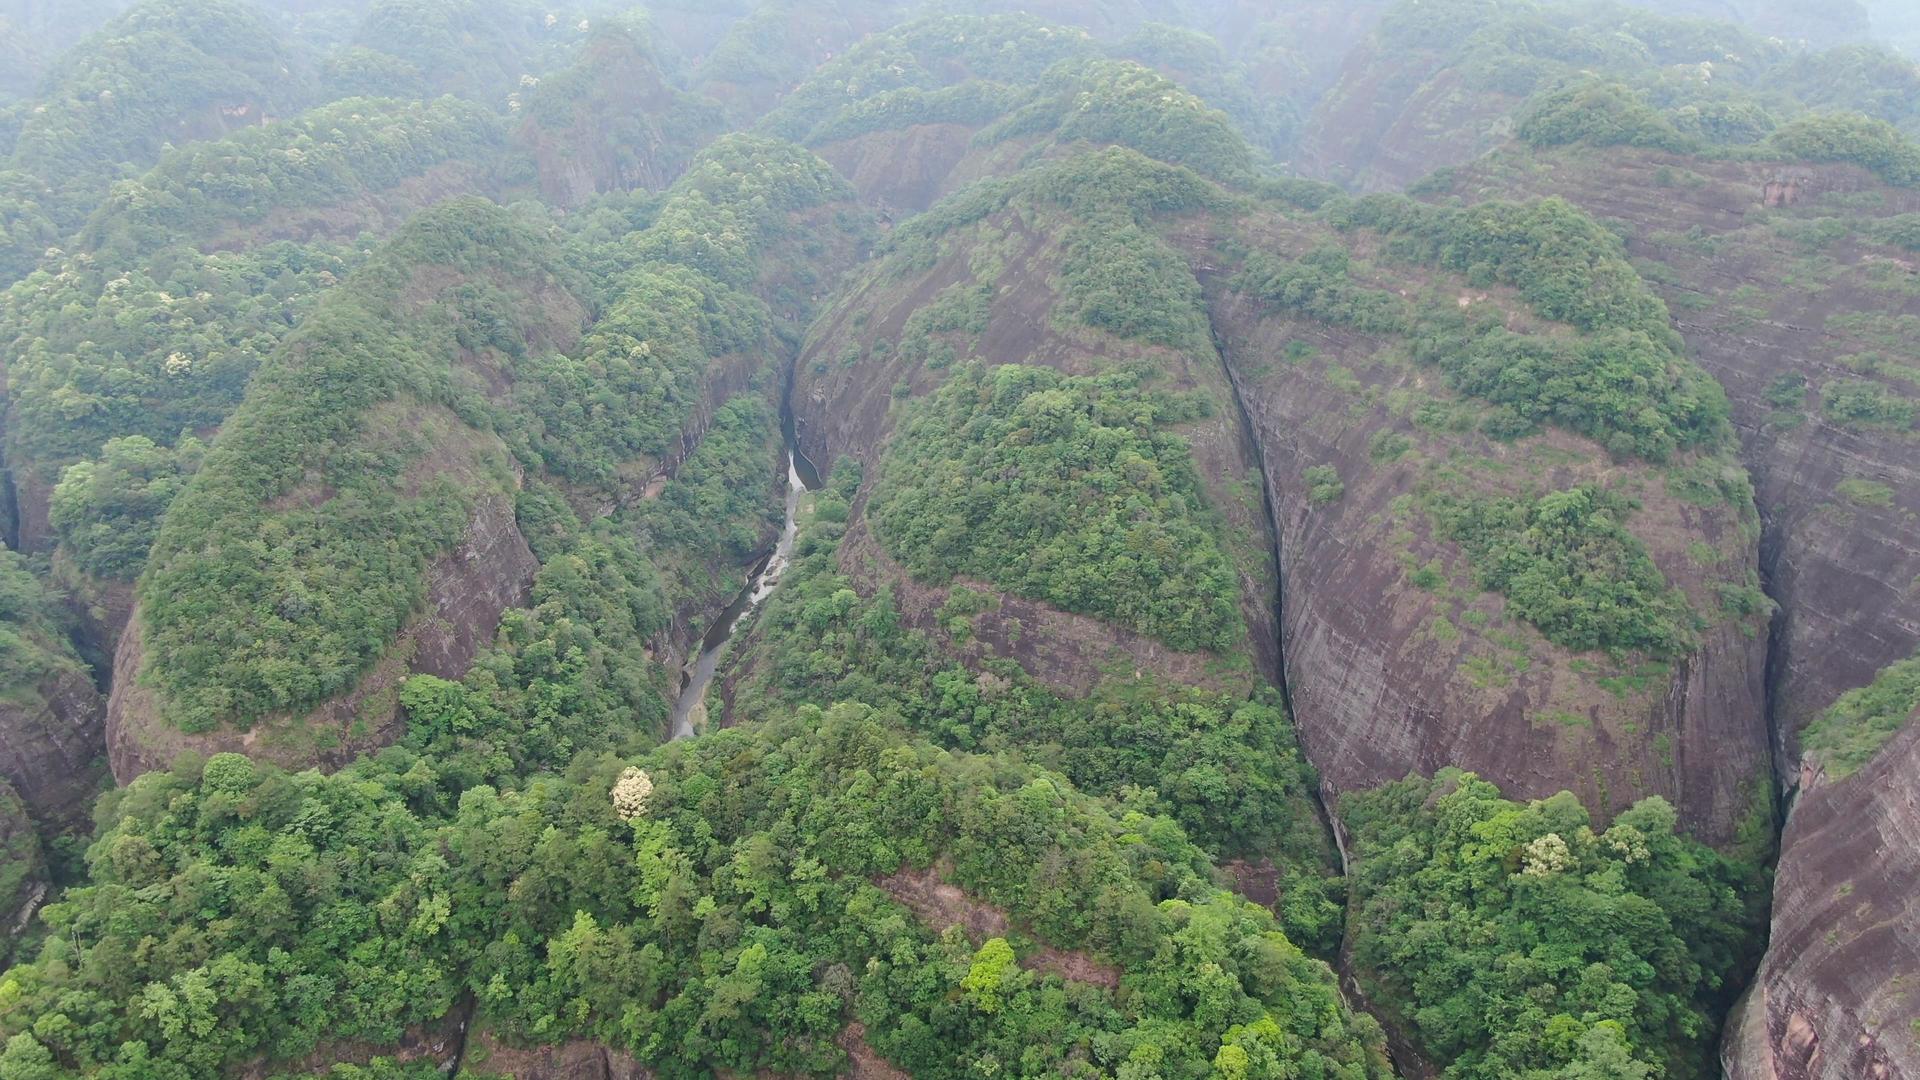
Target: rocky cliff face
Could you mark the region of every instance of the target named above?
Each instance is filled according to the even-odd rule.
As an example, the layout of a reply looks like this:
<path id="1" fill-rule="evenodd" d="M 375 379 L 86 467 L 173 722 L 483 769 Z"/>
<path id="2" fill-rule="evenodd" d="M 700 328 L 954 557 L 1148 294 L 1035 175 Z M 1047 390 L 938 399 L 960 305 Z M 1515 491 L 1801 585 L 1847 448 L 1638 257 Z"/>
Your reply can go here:
<path id="1" fill-rule="evenodd" d="M 468 1040 L 463 1060 L 463 1076 L 467 1069 L 486 1074 L 512 1077 L 516 1080 L 653 1080 L 654 1073 L 629 1055 L 597 1043 L 577 1040 L 558 1045 L 522 1049 L 505 1044 L 492 1031 L 478 1031 Z"/>
<path id="2" fill-rule="evenodd" d="M 1800 731 L 1844 691 L 1870 683 L 1879 670 L 1912 654 L 1920 640 L 1920 550 L 1912 525 L 1920 509 L 1920 448 L 1912 432 L 1847 410 L 1847 392 L 1911 402 L 1920 390 L 1912 370 L 1898 361 L 1920 309 L 1912 283 L 1920 269 L 1913 253 L 1874 241 L 1876 219 L 1920 209 L 1916 193 L 1887 188 L 1853 167 L 1712 163 L 1655 153 L 1609 150 L 1495 157 L 1477 165 L 1462 180 L 1461 193 L 1559 193 L 1627 226 L 1630 248 L 1666 295 L 1695 357 L 1726 387 L 1763 522 L 1760 571 L 1780 609 L 1772 628 L 1767 684 L 1781 786 L 1801 788 L 1782 834 L 1770 951 L 1723 1052 L 1733 1080 L 1920 1077 L 1910 1031 L 1913 1008 L 1906 982 L 1920 966 L 1920 917 L 1911 904 L 1920 880 L 1920 796 L 1912 783 L 1920 757 L 1920 733 L 1911 725 L 1868 767 L 1839 783 L 1823 783 L 1819 768 L 1803 768 L 1797 742 Z"/>
<path id="3" fill-rule="evenodd" d="M 71 612 L 74 627 L 73 640 L 81 659 L 96 671 L 105 672 L 111 668 L 121 634 L 131 620 L 135 603 L 134 582 L 99 578 L 85 573 L 61 549 L 54 552 L 52 577 L 66 592 L 66 608 Z"/>
<path id="4" fill-rule="evenodd" d="M 1510 112 L 1520 99 L 1482 89 L 1470 89 L 1445 58 L 1385 50 L 1369 42 L 1350 52 L 1336 84 L 1315 106 L 1302 140 L 1299 163 L 1305 174 L 1363 191 L 1403 189 L 1438 168 L 1466 163 L 1500 144 L 1511 132 Z"/>
<path id="5" fill-rule="evenodd" d="M 1558 432 L 1508 445 L 1476 433 L 1479 406 L 1456 398 L 1434 372 L 1397 357 L 1401 342 L 1280 316 L 1226 287 L 1214 235 L 1296 257 L 1334 237 L 1262 216 L 1225 223 L 1201 216 L 1174 238 L 1204 278 L 1217 353 L 1145 356 L 1215 404 L 1213 416 L 1183 429 L 1211 502 L 1242 547 L 1242 607 L 1260 670 L 1279 680 L 1278 642 L 1286 642 L 1286 678 L 1302 740 L 1330 795 L 1452 765 L 1476 770 L 1519 799 L 1572 789 L 1602 818 L 1649 794 L 1666 795 L 1701 838 L 1729 844 L 1771 803 L 1763 690 L 1767 644 L 1760 620 L 1724 617 L 1719 590 L 1748 581 L 1759 533 L 1737 465 L 1710 453 L 1668 469 L 1614 460 L 1600 445 Z M 802 356 L 792 399 L 801 449 L 817 463 L 851 454 L 874 481 L 903 402 L 932 392 L 947 375 L 901 343 L 923 335 L 928 313 L 985 284 L 977 327 L 933 334 L 960 359 L 1041 364 L 1078 375 L 1122 362 L 1131 346 L 1073 329 L 1063 307 L 1059 244 L 1043 214 L 991 215 L 982 225 L 948 235 L 932 265 L 902 275 L 883 267 L 820 321 Z M 1448 483 L 1496 498 L 1594 485 L 1629 492 L 1638 505 L 1629 522 L 1663 575 L 1706 619 L 1698 649 L 1665 662 L 1572 652 L 1506 612 L 1500 596 L 1480 591 L 1459 547 L 1438 534 L 1419 500 Z M 1002 594 L 998 611 L 982 616 L 970 652 L 1015 656 L 1034 677 L 1070 693 L 1085 693 L 1116 658 L 1172 679 L 1207 682 L 1205 658 L 1177 654 L 1102 624 Z M 947 591 L 913 583 L 871 534 L 857 511 L 841 550 L 842 571 L 868 591 L 889 587 L 909 624 L 933 627 Z M 1454 283 L 1461 303 L 1506 311 L 1514 328 L 1534 322 L 1514 295 Z M 1275 517 L 1236 486 L 1251 474 L 1263 480 Z M 1345 493 L 1326 500 L 1311 472 L 1331 467 Z M 1708 475 L 1713 496 L 1681 492 L 1680 472 Z M 1444 580 L 1426 589 L 1409 584 L 1415 569 L 1442 566 Z M 1286 593 L 1275 617 L 1274 536 Z M 1399 294 L 1450 287 L 1430 280 L 1406 280 Z M 1019 626 L 1013 641 L 996 644 L 995 625 Z"/>
<path id="6" fill-rule="evenodd" d="M 104 737 L 106 705 L 84 670 L 76 663 L 45 674 L 35 686 L 15 689 L 0 705 L 0 780 L 11 782 L 30 813 L 45 827 L 59 830 L 84 824 L 104 778 L 99 766 Z"/>
<path id="7" fill-rule="evenodd" d="M 899 417 L 894 404 L 933 392 L 947 373 L 895 347 L 942 297 L 984 284 L 984 315 L 977 333 L 962 328 L 932 333 L 961 358 L 1049 367 L 1080 376 L 1145 361 L 1170 376 L 1169 391 L 1199 394 L 1210 403 L 1210 415 L 1181 426 L 1211 505 L 1238 546 L 1242 614 L 1250 630 L 1249 648 L 1259 671 L 1278 680 L 1278 640 L 1273 604 L 1275 588 L 1265 516 L 1239 487 L 1258 459 L 1239 422 L 1225 370 L 1209 347 L 1199 352 L 1144 345 L 1071 324 L 1061 301 L 1059 275 L 1062 258 L 1061 219 L 1034 221 L 1006 212 L 948 244 L 931 268 L 903 274 L 882 268 L 821 318 L 800 357 L 791 401 L 798 445 L 810 460 L 824 465 L 846 454 L 861 463 L 867 483 L 841 554 L 843 572 L 872 589 L 890 586 L 909 624 L 931 627 L 950 589 L 919 586 L 879 547 L 860 515 Z M 1040 682 L 1069 693 L 1085 693 L 1115 664 L 1179 681 L 1216 686 L 1208 654 L 1186 653 L 1102 621 L 1005 594 L 982 581 L 964 584 L 999 596 L 997 610 L 982 616 L 973 660 L 996 654 L 1012 656 Z M 998 272 L 983 283 L 975 280 L 975 244 L 997 246 Z"/>
<path id="8" fill-rule="evenodd" d="M 1868 766 L 1836 784 L 1811 779 L 1802 788 L 1782 838 L 1769 951 L 1722 1048 L 1729 1080 L 1910 1080 L 1920 1076 L 1920 1039 L 1916 1039 L 1915 978 L 1920 969 L 1920 776 L 1920 714 Z"/>
<path id="9" fill-rule="evenodd" d="M 1592 441 L 1556 430 L 1508 444 L 1474 431 L 1475 403 L 1454 396 L 1435 371 L 1396 358 L 1397 341 L 1269 311 L 1216 278 L 1210 295 L 1215 331 L 1261 452 L 1281 558 L 1282 626 L 1289 689 L 1303 743 L 1332 795 L 1451 765 L 1477 772 L 1517 800 L 1572 790 L 1602 819 L 1649 794 L 1665 795 L 1701 839 L 1727 844 L 1769 799 L 1763 693 L 1766 638 L 1757 621 L 1721 618 L 1716 583 L 1740 579 L 1755 560 L 1756 523 L 1737 501 L 1685 499 L 1659 468 L 1615 459 Z M 1616 659 L 1562 648 L 1510 613 L 1500 595 L 1478 591 L 1460 553 L 1419 507 L 1436 490 L 1466 490 L 1493 497 L 1584 486 L 1628 489 L 1640 505 L 1627 521 L 1666 578 L 1713 622 L 1695 651 L 1668 661 Z M 1456 283 L 1432 285 L 1465 304 L 1505 307 L 1511 327 L 1525 325 L 1515 297 Z M 1315 241 L 1243 221 L 1239 237 L 1261 250 L 1290 251 Z M 1316 493 L 1315 469 L 1332 469 L 1342 491 Z M 1422 568 L 1440 571 L 1424 588 L 1414 583 Z M 1216 261 L 1217 255 L 1198 247 L 1196 262 Z"/>
<path id="10" fill-rule="evenodd" d="M 381 659 L 351 691 L 299 717 L 276 716 L 246 731 L 226 730 L 202 734 L 184 734 L 163 720 L 156 693 L 138 679 L 144 659 L 138 610 L 119 643 L 114 662 L 113 692 L 106 710 L 106 737 L 114 777 L 123 784 L 146 772 L 168 767 L 181 753 L 241 752 L 294 769 L 316 766 L 336 768 L 358 756 L 397 741 L 406 730 L 397 697 L 400 682 L 409 674 L 422 673 L 449 679 L 461 678 L 479 651 L 490 644 L 503 611 L 526 603 L 538 563 L 516 525 L 510 496 L 483 498 L 476 508 L 461 543 L 429 568 L 427 602 Z"/>
<path id="11" fill-rule="evenodd" d="M 999 173 L 1027 147 L 1023 142 L 985 151 L 971 142 L 977 127 L 955 123 L 935 123 L 869 133 L 826 143 L 816 148 L 816 152 L 843 174 L 859 193 L 863 202 L 889 212 L 921 212 L 966 184 Z"/>
<path id="12" fill-rule="evenodd" d="M 254 1063 L 233 1072 L 237 1080 L 261 1080 L 294 1075 L 323 1075 L 335 1065 L 366 1066 L 376 1058 L 383 1058 L 401 1066 L 431 1064 L 451 1077 L 469 1042 L 470 1009 L 457 1007 L 439 1020 L 404 1030 L 393 1043 L 381 1045 L 341 1041 L 325 1042 L 303 1057 L 292 1061 Z"/>
<path id="13" fill-rule="evenodd" d="M 11 957 L 16 939 L 25 932 L 48 888 L 43 855 L 35 826 L 18 796 L 4 780 L 0 780 L 0 965 L 4 965 Z"/>
<path id="14" fill-rule="evenodd" d="M 1778 734 L 1782 783 L 1790 787 L 1798 774 L 1796 734 L 1844 691 L 1869 683 L 1879 670 L 1912 654 L 1920 643 L 1920 544 L 1911 525 L 1920 508 L 1920 443 L 1896 427 L 1848 417 L 1832 400 L 1851 387 L 1878 387 L 1899 400 L 1920 395 L 1914 372 L 1897 361 L 1910 324 L 1920 317 L 1920 256 L 1872 241 L 1862 223 L 1920 208 L 1920 194 L 1887 188 L 1856 168 L 1711 163 L 1655 153 L 1581 151 L 1562 156 L 1495 158 L 1475 167 L 1457 190 L 1473 194 L 1561 194 L 1602 218 L 1628 223 L 1630 253 L 1662 268 L 1648 278 L 1666 297 L 1694 356 L 1727 390 L 1763 525 L 1759 570 L 1780 612 L 1773 629 L 1768 700 Z M 1807 224 L 1836 215 L 1856 218 L 1843 235 L 1824 244 L 1806 239 Z"/>

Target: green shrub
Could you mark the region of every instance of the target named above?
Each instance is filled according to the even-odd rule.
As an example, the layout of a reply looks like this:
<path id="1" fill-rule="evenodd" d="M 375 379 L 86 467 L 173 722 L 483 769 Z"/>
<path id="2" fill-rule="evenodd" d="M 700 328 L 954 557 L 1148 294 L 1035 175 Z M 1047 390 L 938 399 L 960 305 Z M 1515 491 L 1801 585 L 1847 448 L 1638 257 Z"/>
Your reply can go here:
<path id="1" fill-rule="evenodd" d="M 59 595 L 48 588 L 30 568 L 25 557 L 0 546 L 0 678 L 0 696 L 17 704 L 34 701 L 37 684 L 47 675 L 80 669 L 67 632 L 67 618 L 61 608 Z"/>
<path id="2" fill-rule="evenodd" d="M 1797 410 L 1804 406 L 1808 380 L 1802 375 L 1791 373 L 1782 373 L 1770 382 L 1764 394 L 1765 398 L 1775 409 L 1786 410 Z"/>
<path id="3" fill-rule="evenodd" d="M 1147 1046 L 1162 1070 L 1204 1076 L 1223 1044 L 1280 1068 L 1309 1068 L 1331 1080 L 1379 1080 L 1389 1075 L 1378 1024 L 1346 1009 L 1332 971 L 1288 942 L 1270 913 L 1217 887 L 1207 857 L 1169 820 L 1115 807 L 1016 757 L 955 755 L 901 737 L 865 706 L 843 703 L 641 754 L 584 756 L 567 772 L 506 787 L 462 786 L 440 759 L 398 748 L 332 775 L 255 766 L 146 774 L 116 798 L 89 856 L 90 881 L 44 911 L 52 932 L 37 961 L 10 969 L 0 1010 L 0 1068 L 11 1077 L 54 1057 L 78 1075 L 210 1076 L 254 1062 L 293 1061 L 342 1038 L 384 1045 L 472 1000 L 475 1022 L 517 1044 L 597 1041 L 667 1071 L 829 1075 L 846 1067 L 836 1039 L 858 1017 L 874 1050 L 918 1078 L 961 1080 L 984 1055 L 1047 1073 L 1086 1066 L 1117 1074 Z M 970 896 L 1005 911 L 1012 925 L 995 982 L 962 931 L 936 935 L 873 879 L 930 863 Z M 1125 972 L 1124 989 L 1064 979 L 1033 964 L 1037 940 Z M 621 818 L 608 794 L 625 770 L 638 767 L 653 785 L 640 814 Z"/>
<path id="4" fill-rule="evenodd" d="M 1188 167 L 1203 175 L 1222 181 L 1246 181 L 1253 175 L 1253 156 L 1246 142 L 1227 117 L 1159 73 L 1131 62 L 1103 60 L 1057 64 L 1038 84 L 1032 103 L 1014 111 L 1003 121 L 982 131 L 977 138 L 988 145 L 1026 136 L 1049 134 L 1061 142 L 1083 141 L 1129 147 L 1161 162 Z"/>
<path id="5" fill-rule="evenodd" d="M 349 687 L 392 640 L 424 596 L 427 564 L 459 541 L 478 493 L 510 488 L 507 462 L 449 411 L 458 403 L 451 365 L 473 333 L 523 349 L 527 332 L 511 322 L 540 310 L 532 303 L 497 306 L 505 293 L 469 292 L 456 284 L 418 304 L 402 300 L 425 266 L 459 282 L 509 281 L 529 295 L 560 290 L 555 253 L 503 211 L 479 200 L 455 200 L 416 218 L 345 286 L 333 291 L 267 367 L 161 525 L 139 590 L 146 655 L 144 677 L 162 692 L 166 718 L 188 730 L 205 730 L 228 718 L 247 725 L 268 713 L 308 708 Z M 408 476 L 431 450 L 439 456 L 427 475 Z M 384 424 L 372 418 L 383 405 L 391 412 Z M 507 360 L 490 347 L 486 363 Z"/>
<path id="6" fill-rule="evenodd" d="M 1872 761 L 1886 742 L 1905 727 L 1920 707 L 1920 656 L 1882 668 L 1870 685 L 1847 692 L 1805 730 L 1802 737 L 1803 754 L 1820 765 L 1833 780 L 1843 779 Z"/>
<path id="7" fill-rule="evenodd" d="M 1621 84 L 1597 81 L 1577 83 L 1543 95 L 1531 104 L 1516 129 L 1519 137 L 1538 148 L 1583 142 L 1601 146 L 1618 145 L 1680 149 L 1685 141 L 1672 122 L 1645 102 L 1640 96 Z"/>
<path id="8" fill-rule="evenodd" d="M 1824 413 L 1834 421 L 1845 426 L 1903 431 L 1912 429 L 1920 412 L 1920 405 L 1900 395 L 1879 382 L 1847 379 L 1828 382 L 1820 387 Z"/>
<path id="9" fill-rule="evenodd" d="M 1892 488 L 1884 484 L 1859 478 L 1849 478 L 1836 485 L 1835 491 L 1843 498 L 1857 505 L 1881 508 L 1890 508 L 1894 503 L 1894 493 Z"/>
<path id="10" fill-rule="evenodd" d="M 1336 469 L 1329 465 L 1319 465 L 1306 468 L 1303 473 L 1303 479 L 1309 485 L 1308 498 L 1313 505 L 1323 505 L 1338 501 L 1344 494 L 1345 489 Z"/>
<path id="11" fill-rule="evenodd" d="M 761 124 L 771 134 L 814 145 L 878 129 L 934 122 L 980 123 L 997 116 L 1028 96 L 1027 90 L 1055 65 L 1067 60 L 1092 58 L 1097 47 L 1086 33 L 1048 25 L 1028 15 L 940 15 L 916 19 L 868 37 L 820 66 L 778 103 Z"/>
<path id="12" fill-rule="evenodd" d="M 1349 253 L 1339 246 L 1323 243 L 1296 261 L 1287 261 L 1265 252 L 1252 253 L 1233 285 L 1271 304 L 1280 305 L 1315 320 L 1349 326 L 1374 335 L 1409 331 L 1414 321 L 1411 306 L 1396 294 L 1383 290 L 1366 288 L 1351 282 Z"/>
<path id="13" fill-rule="evenodd" d="M 1872 171 L 1890 184 L 1903 187 L 1920 186 L 1920 149 L 1897 129 L 1885 121 L 1855 113 L 1826 113 L 1802 116 L 1782 125 L 1771 137 L 1771 145 L 1784 154 L 1813 162 L 1839 162 L 1859 165 Z"/>
<path id="14" fill-rule="evenodd" d="M 113 258 L 142 255 L 181 236 L 214 238 L 220 230 L 257 222 L 279 209 L 310 211 L 372 197 L 447 162 L 464 161 L 477 171 L 494 167 L 492 160 L 505 152 L 501 121 L 479 106 L 449 98 L 422 103 L 360 98 L 337 102 L 273 125 L 246 128 L 220 140 L 195 144 L 169 152 L 142 178 L 117 186 L 88 222 L 79 239 L 84 246 Z"/>
<path id="15" fill-rule="evenodd" d="M 250 252 L 209 254 L 173 249 L 144 266 L 128 268 L 76 257 L 57 274 L 37 273 L 0 301 L 0 337 L 9 347 L 10 416 L 5 435 L 8 460 L 15 468 L 30 467 L 52 482 L 66 465 L 98 457 L 103 444 L 116 437 L 140 436 L 170 447 L 183 433 L 218 426 L 240 402 L 256 370 L 313 307 L 317 298 L 358 263 L 359 254 L 325 245 L 297 246 L 280 242 Z"/>
<path id="16" fill-rule="evenodd" d="M 1065 237 L 1066 258 L 1062 266 L 1061 311 L 1082 322 L 1117 335 L 1180 349 L 1206 350 L 1210 345 L 1210 329 L 1197 282 L 1186 264 L 1162 239 L 1125 219 L 1104 215 L 1072 226 Z"/>
<path id="17" fill-rule="evenodd" d="M 1640 540 L 1625 527 L 1634 506 L 1623 497 L 1604 489 L 1585 487 L 1550 493 L 1533 500 L 1432 494 L 1427 501 L 1438 533 L 1466 549 L 1481 587 L 1504 594 L 1510 612 L 1538 627 L 1549 640 L 1571 650 L 1641 651 L 1661 658 L 1686 653 L 1695 648 L 1692 613 L 1683 594 L 1669 587 Z"/>
<path id="18" fill-rule="evenodd" d="M 190 436 L 170 451 L 139 435 L 106 442 L 99 462 L 82 462 L 67 469 L 50 500 L 50 522 L 63 548 L 83 572 L 99 578 L 131 582 L 143 568 L 163 514 L 199 464 L 205 448 Z"/>
<path id="19" fill-rule="evenodd" d="M 1665 306 L 1627 262 L 1619 239 L 1578 208 L 1556 197 L 1532 203 L 1489 202 L 1458 209 L 1425 206 L 1399 196 L 1372 196 L 1333 206 L 1330 219 L 1343 229 L 1372 228 L 1386 235 L 1395 256 L 1465 274 L 1469 282 L 1512 284 L 1541 317 L 1571 324 L 1586 333 L 1577 340 L 1513 333 L 1500 322 L 1449 309 L 1428 309 L 1417 322 L 1416 358 L 1439 366 L 1455 389 L 1512 410 L 1500 429 L 1508 437 L 1523 433 L 1529 424 L 1551 423 L 1590 436 L 1615 453 L 1662 461 L 1683 448 L 1722 445 L 1730 434 L 1726 396 L 1714 380 L 1686 358 Z"/>

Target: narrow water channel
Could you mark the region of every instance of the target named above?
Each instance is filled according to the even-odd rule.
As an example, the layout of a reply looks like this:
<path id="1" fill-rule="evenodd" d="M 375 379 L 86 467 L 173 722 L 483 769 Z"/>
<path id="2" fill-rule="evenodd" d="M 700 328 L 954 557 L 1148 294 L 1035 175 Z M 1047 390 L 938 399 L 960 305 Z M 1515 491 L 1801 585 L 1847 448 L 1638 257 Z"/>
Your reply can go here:
<path id="1" fill-rule="evenodd" d="M 707 721 L 705 699 L 715 675 L 720 657 L 741 620 L 757 608 L 772 593 L 790 563 L 797 533 L 800 496 L 812 489 L 802 471 L 803 460 L 789 445 L 784 527 L 772 553 L 754 569 L 744 590 L 730 603 L 702 640 L 699 653 L 683 669 L 682 689 L 671 713 L 670 739 L 677 740 L 693 735 Z"/>

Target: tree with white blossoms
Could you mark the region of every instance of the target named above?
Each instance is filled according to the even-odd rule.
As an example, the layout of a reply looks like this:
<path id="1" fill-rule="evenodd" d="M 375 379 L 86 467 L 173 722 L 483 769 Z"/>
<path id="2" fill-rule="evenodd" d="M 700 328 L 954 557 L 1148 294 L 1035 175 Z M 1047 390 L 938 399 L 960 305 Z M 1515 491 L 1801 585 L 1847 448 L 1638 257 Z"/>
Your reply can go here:
<path id="1" fill-rule="evenodd" d="M 648 773 L 636 767 L 630 767 L 624 770 L 612 788 L 611 797 L 616 812 L 624 821 L 632 822 L 644 816 L 653 788 L 653 783 Z"/>
<path id="2" fill-rule="evenodd" d="M 1534 876 L 1546 876 L 1566 870 L 1574 862 L 1571 850 L 1565 839 L 1557 833 L 1547 833 L 1523 846 L 1523 874 Z"/>

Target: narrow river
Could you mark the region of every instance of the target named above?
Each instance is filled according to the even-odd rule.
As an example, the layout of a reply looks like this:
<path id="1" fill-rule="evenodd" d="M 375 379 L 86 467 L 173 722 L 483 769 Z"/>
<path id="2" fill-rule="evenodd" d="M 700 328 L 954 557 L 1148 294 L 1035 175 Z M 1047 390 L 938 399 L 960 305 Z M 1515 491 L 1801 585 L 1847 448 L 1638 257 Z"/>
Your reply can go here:
<path id="1" fill-rule="evenodd" d="M 705 698 L 715 676 L 719 660 L 736 627 L 772 593 L 790 563 L 797 534 L 797 518 L 802 494 L 810 489 L 797 454 L 790 448 L 787 455 L 788 467 L 784 526 L 773 552 L 751 574 L 746 587 L 725 610 L 703 638 L 699 654 L 684 667 L 682 688 L 671 714 L 670 739 L 678 740 L 695 734 L 707 721 Z"/>

